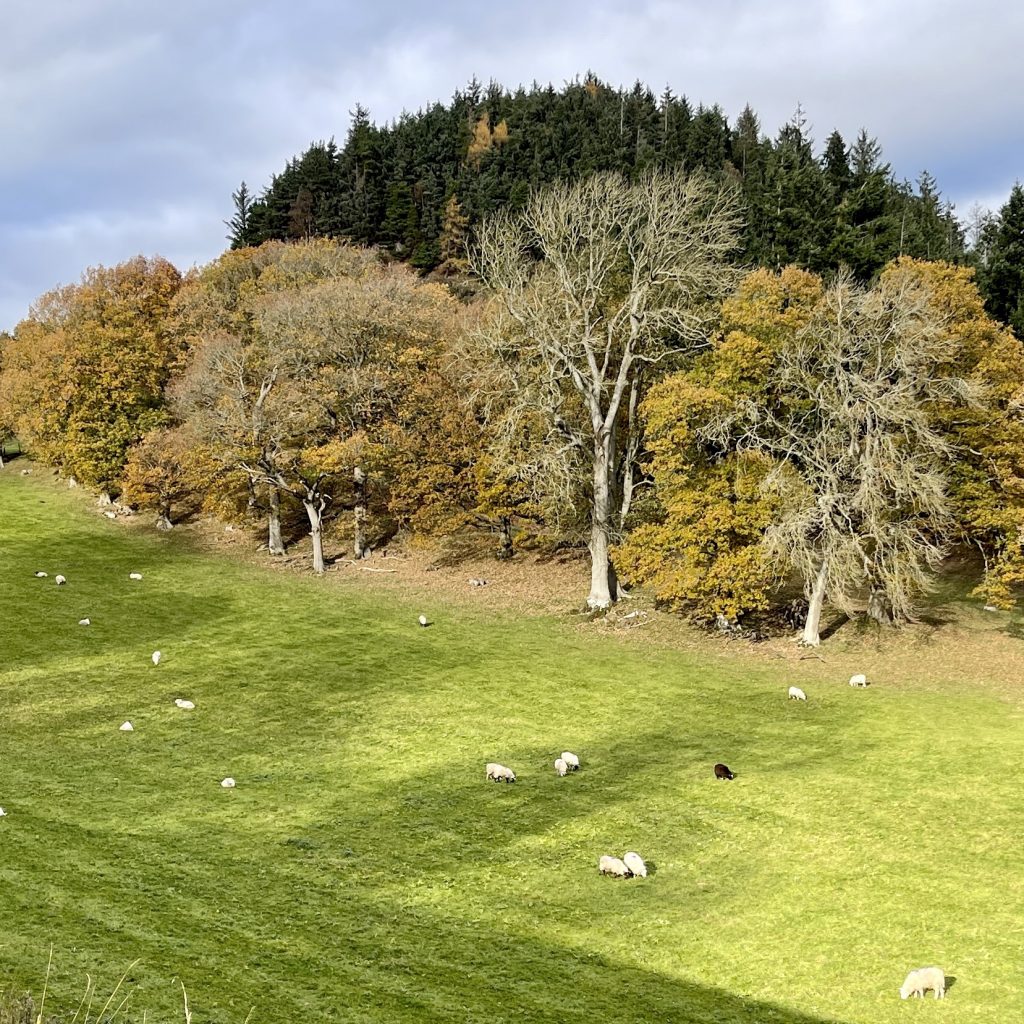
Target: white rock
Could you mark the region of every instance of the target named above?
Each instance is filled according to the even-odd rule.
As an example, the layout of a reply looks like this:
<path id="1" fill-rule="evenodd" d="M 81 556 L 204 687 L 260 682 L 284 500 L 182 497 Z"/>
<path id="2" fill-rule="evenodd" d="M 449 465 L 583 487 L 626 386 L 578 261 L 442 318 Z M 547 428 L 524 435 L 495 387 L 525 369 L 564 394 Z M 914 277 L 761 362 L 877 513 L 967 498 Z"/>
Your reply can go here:
<path id="1" fill-rule="evenodd" d="M 850 677 L 849 684 L 852 687 L 868 687 L 868 682 L 866 676 L 863 674 L 855 674 Z"/>
<path id="2" fill-rule="evenodd" d="M 34 574 L 36 578 L 45 578 L 49 575 L 44 571 L 38 571 Z"/>
<path id="3" fill-rule="evenodd" d="M 996 606 L 986 604 L 983 608 L 986 612 L 998 612 L 999 610 Z"/>
<path id="4" fill-rule="evenodd" d="M 161 659 L 161 653 L 159 650 L 153 652 L 152 657 L 152 661 L 154 665 L 158 665 Z"/>
<path id="5" fill-rule="evenodd" d="M 55 576 L 55 582 L 58 586 L 62 585 L 66 583 L 66 578 L 62 575 L 59 574 Z"/>
<path id="6" fill-rule="evenodd" d="M 129 732 L 134 731 L 134 727 L 130 721 L 125 721 L 119 728 L 119 730 L 125 732 Z"/>
<path id="7" fill-rule="evenodd" d="M 80 619 L 78 624 L 82 626 L 88 626 L 92 623 L 89 618 Z"/>
<path id="8" fill-rule="evenodd" d="M 234 788 L 236 784 L 235 780 L 231 777 L 227 777 L 222 780 L 220 784 L 223 788 Z"/>
<path id="9" fill-rule="evenodd" d="M 420 626 L 425 627 L 429 625 L 428 620 L 426 616 L 421 614 L 418 619 Z"/>
<path id="10" fill-rule="evenodd" d="M 186 710 L 192 710 L 196 708 L 194 702 L 181 698 L 177 698 L 174 702 L 178 708 Z"/>
<path id="11" fill-rule="evenodd" d="M 571 771 L 579 770 L 580 765 L 578 756 L 573 753 L 568 751 L 563 751 L 561 754 L 561 760 L 563 760 Z"/>
<path id="12" fill-rule="evenodd" d="M 794 686 L 790 686 L 788 692 L 789 699 L 793 699 L 806 701 L 806 695 L 801 688 Z"/>
<path id="13" fill-rule="evenodd" d="M 116 512 L 108 510 L 103 512 L 104 516 L 109 519 L 114 520 L 117 518 Z"/>
<path id="14" fill-rule="evenodd" d="M 129 579 L 134 580 L 142 580 L 143 578 L 142 573 L 133 572 L 129 574 Z"/>

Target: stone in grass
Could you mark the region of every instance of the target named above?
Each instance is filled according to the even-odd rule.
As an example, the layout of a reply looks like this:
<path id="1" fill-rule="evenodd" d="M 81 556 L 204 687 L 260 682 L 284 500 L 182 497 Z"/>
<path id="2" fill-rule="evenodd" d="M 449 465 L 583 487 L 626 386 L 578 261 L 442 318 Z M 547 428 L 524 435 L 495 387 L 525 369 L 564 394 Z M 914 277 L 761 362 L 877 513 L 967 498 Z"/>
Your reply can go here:
<path id="1" fill-rule="evenodd" d="M 125 721 L 119 728 L 120 731 L 125 732 L 130 732 L 134 731 L 134 727 L 130 721 Z"/>

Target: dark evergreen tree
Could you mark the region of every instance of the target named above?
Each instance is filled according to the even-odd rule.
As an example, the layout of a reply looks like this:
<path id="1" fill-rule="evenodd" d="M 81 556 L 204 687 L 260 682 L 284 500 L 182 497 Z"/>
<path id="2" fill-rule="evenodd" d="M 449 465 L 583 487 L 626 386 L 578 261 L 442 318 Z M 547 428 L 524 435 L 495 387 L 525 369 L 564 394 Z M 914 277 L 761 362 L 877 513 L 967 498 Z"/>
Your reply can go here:
<path id="1" fill-rule="evenodd" d="M 991 314 L 1012 327 L 1018 337 L 1024 338 L 1024 189 L 1018 181 L 1013 187 L 1006 203 L 1000 210 L 991 237 L 987 266 L 981 274 L 981 283 L 986 299 L 986 304 Z"/>

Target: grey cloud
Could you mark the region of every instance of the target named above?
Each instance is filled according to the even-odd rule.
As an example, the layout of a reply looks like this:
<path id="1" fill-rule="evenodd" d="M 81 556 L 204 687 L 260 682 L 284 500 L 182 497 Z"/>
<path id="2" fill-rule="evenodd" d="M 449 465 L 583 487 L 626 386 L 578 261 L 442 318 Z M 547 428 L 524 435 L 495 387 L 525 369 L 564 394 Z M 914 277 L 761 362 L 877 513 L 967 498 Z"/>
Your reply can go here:
<path id="1" fill-rule="evenodd" d="M 231 192 L 243 177 L 256 189 L 315 138 L 343 138 L 357 100 L 380 122 L 448 97 L 474 75 L 512 86 L 533 81 L 561 83 L 589 69 L 616 85 L 641 79 L 657 92 L 667 84 L 695 102 L 719 103 L 732 119 L 748 101 L 772 135 L 801 101 L 821 143 L 834 127 L 850 141 L 862 125 L 878 137 L 898 176 L 912 179 L 927 167 L 963 213 L 973 200 L 999 203 L 1024 166 L 1020 100 L 1024 78 L 1016 49 L 1024 33 L 1024 9 L 995 0 L 887 3 L 882 0 L 677 2 L 642 0 L 626 5 L 605 0 L 484 5 L 473 3 L 333 3 L 326 0 L 225 0 L 155 5 L 129 0 L 15 0 L 7 6 L 0 111 L 0 327 L 14 325 L 35 296 L 97 262 L 114 263 L 140 252 L 162 254 L 184 267 L 213 258 L 222 248 Z"/>

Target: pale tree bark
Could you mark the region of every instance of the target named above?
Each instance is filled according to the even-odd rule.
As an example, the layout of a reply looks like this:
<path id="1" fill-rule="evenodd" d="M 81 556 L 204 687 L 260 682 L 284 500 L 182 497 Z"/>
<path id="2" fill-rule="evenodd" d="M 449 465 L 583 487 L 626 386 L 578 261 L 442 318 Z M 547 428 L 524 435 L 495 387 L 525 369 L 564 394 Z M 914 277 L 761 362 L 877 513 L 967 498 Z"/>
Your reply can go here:
<path id="1" fill-rule="evenodd" d="M 828 575 L 827 564 L 823 561 L 811 587 L 808 597 L 808 611 L 800 642 L 807 646 L 820 646 L 820 622 L 825 599 Z"/>
<path id="2" fill-rule="evenodd" d="M 325 504 L 322 499 L 306 497 L 301 500 L 310 522 L 310 536 L 312 545 L 313 563 L 313 569 L 316 574 L 323 574 L 325 570 L 325 564 L 322 534 L 322 520 Z"/>
<path id="3" fill-rule="evenodd" d="M 600 440 L 595 446 L 593 461 L 593 500 L 591 534 L 589 544 L 591 560 L 591 586 L 587 601 L 588 606 L 593 609 L 607 609 L 617 597 L 612 583 L 613 575 L 610 551 L 611 543 L 610 521 L 612 506 L 612 485 L 611 446 L 610 437 Z"/>
<path id="4" fill-rule="evenodd" d="M 357 466 L 353 470 L 354 506 L 354 525 L 353 556 L 356 560 L 364 558 L 368 552 L 366 547 L 365 528 L 367 516 L 366 493 L 366 473 L 361 467 Z"/>
<path id="5" fill-rule="evenodd" d="M 268 526 L 268 552 L 272 555 L 277 556 L 284 555 L 286 551 L 282 536 L 280 513 L 280 489 L 275 485 L 270 485 L 268 489 L 269 493 Z"/>

